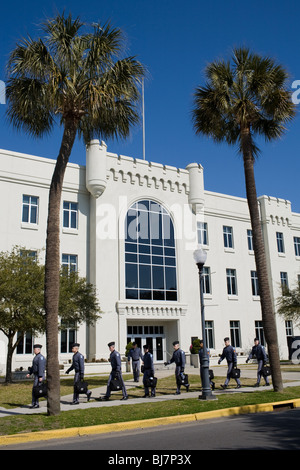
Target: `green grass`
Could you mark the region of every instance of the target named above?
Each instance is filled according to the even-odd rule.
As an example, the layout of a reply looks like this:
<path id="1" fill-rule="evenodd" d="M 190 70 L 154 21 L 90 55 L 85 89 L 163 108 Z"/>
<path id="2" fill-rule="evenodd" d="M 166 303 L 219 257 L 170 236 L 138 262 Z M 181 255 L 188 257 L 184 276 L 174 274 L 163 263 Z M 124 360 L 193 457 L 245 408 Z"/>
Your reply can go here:
<path id="1" fill-rule="evenodd" d="M 6 435 L 19 433 L 96 425 L 186 414 L 238 406 L 287 400 L 300 397 L 300 387 L 289 387 L 280 393 L 266 390 L 262 392 L 240 393 L 218 395 L 218 400 L 212 401 L 202 401 L 197 398 L 189 398 L 189 394 L 183 391 L 180 400 L 173 400 L 161 402 L 154 402 L 146 403 L 141 400 L 141 404 L 130 404 L 130 399 L 125 405 L 119 406 L 91 408 L 83 410 L 77 409 L 61 412 L 59 416 L 48 416 L 44 413 L 28 415 L 9 415 L 0 419 L 0 435 Z M 14 384 L 7 386 L 0 384 L 0 406 L 5 406 L 8 410 L 14 407 L 30 403 L 32 382 L 23 382 L 18 384 Z M 174 393 L 175 387 L 174 375 L 160 380 L 157 390 L 157 396 Z M 61 379 L 61 395 L 71 394 L 73 390 L 73 379 Z M 107 377 L 87 377 L 90 389 L 107 384 Z M 191 391 L 200 391 L 199 375 L 190 375 Z M 129 398 L 142 396 L 144 392 L 142 385 L 128 390 Z M 215 377 L 216 387 L 224 381 L 224 377 Z M 253 379 L 243 379 L 243 385 L 253 385 Z M 112 400 L 120 399 L 120 393 L 112 393 Z M 132 378 L 131 374 L 123 378 Z M 233 381 L 231 387 L 236 386 Z"/>

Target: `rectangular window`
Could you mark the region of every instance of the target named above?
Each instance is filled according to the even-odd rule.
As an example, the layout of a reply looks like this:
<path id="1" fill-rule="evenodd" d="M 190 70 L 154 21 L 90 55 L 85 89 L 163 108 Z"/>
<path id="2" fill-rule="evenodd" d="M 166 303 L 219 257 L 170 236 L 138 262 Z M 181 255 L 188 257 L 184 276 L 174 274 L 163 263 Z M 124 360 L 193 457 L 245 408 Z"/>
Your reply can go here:
<path id="1" fill-rule="evenodd" d="M 278 253 L 285 253 L 284 242 L 283 235 L 284 234 L 280 232 L 276 232 L 277 247 Z"/>
<path id="2" fill-rule="evenodd" d="M 215 347 L 214 342 L 214 322 L 212 321 L 205 321 L 205 327 L 206 341 L 207 347 L 208 349 L 212 349 Z"/>
<path id="3" fill-rule="evenodd" d="M 251 279 L 252 295 L 255 296 L 259 296 L 259 287 L 257 273 L 256 271 L 251 271 Z"/>
<path id="4" fill-rule="evenodd" d="M 226 269 L 227 288 L 227 291 L 228 295 L 237 295 L 237 289 L 236 270 L 234 269 Z"/>
<path id="5" fill-rule="evenodd" d="M 63 203 L 63 227 L 66 228 L 74 229 L 78 229 L 78 203 L 65 201 Z"/>
<path id="6" fill-rule="evenodd" d="M 294 336 L 293 331 L 293 324 L 292 320 L 286 320 L 285 322 L 286 336 L 289 337 Z"/>
<path id="7" fill-rule="evenodd" d="M 210 294 L 212 293 L 211 284 L 210 267 L 203 267 L 203 293 L 206 294 Z"/>
<path id="8" fill-rule="evenodd" d="M 288 276 L 287 272 L 280 272 L 280 279 L 282 291 L 283 296 L 288 288 Z"/>
<path id="9" fill-rule="evenodd" d="M 70 324 L 66 324 L 62 322 L 61 327 L 61 334 L 60 347 L 61 353 L 71 353 L 72 351 L 72 346 L 73 344 L 76 340 L 76 328 L 74 323 Z"/>
<path id="10" fill-rule="evenodd" d="M 34 196 L 27 195 L 23 195 L 22 212 L 22 222 L 24 223 L 28 223 L 37 225 L 38 223 L 38 210 L 39 198 Z"/>
<path id="11" fill-rule="evenodd" d="M 300 257 L 300 237 L 294 237 L 294 245 L 295 255 Z"/>
<path id="12" fill-rule="evenodd" d="M 241 347 L 240 336 L 240 322 L 238 321 L 230 321 L 230 331 L 231 345 L 234 347 Z"/>
<path id="13" fill-rule="evenodd" d="M 233 240 L 233 228 L 229 226 L 223 226 L 223 233 L 224 247 L 227 248 L 232 248 L 234 247 Z"/>
<path id="14" fill-rule="evenodd" d="M 71 254 L 62 254 L 62 266 L 64 271 L 65 269 L 67 273 L 73 272 L 77 272 L 78 262 L 77 255 Z"/>
<path id="15" fill-rule="evenodd" d="M 203 245 L 208 245 L 208 234 L 207 223 L 203 222 L 197 222 L 197 228 L 198 244 Z"/>
<path id="16" fill-rule="evenodd" d="M 264 346 L 265 346 L 265 341 L 263 325 L 262 321 L 255 321 L 255 338 L 256 336 L 259 340 L 261 345 Z"/>
<path id="17" fill-rule="evenodd" d="M 247 231 L 247 237 L 248 249 L 249 251 L 253 251 L 253 238 L 252 231 L 253 230 L 249 229 Z"/>
<path id="18" fill-rule="evenodd" d="M 33 350 L 33 340 L 32 333 L 30 332 L 25 333 L 24 336 L 22 333 L 22 335 L 18 332 L 17 335 L 18 340 L 20 336 L 22 336 L 22 339 L 20 341 L 17 346 L 16 354 L 32 354 Z"/>

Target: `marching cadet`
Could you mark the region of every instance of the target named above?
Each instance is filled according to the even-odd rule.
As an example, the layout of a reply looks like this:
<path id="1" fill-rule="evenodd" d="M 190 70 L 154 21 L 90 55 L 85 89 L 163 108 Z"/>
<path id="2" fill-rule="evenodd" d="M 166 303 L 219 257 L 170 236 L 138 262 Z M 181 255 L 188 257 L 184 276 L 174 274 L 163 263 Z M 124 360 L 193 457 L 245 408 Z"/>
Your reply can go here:
<path id="1" fill-rule="evenodd" d="M 38 344 L 33 345 L 35 357 L 33 359 L 32 365 L 33 366 L 28 368 L 29 372 L 26 377 L 30 377 L 33 373 L 34 378 L 34 382 L 33 387 L 37 385 L 42 383 L 45 377 L 45 369 L 46 363 L 45 358 L 41 353 L 41 351 L 42 345 Z M 36 397 L 32 389 L 32 404 L 29 408 L 39 408 L 39 401 L 38 397 Z"/>
<path id="2" fill-rule="evenodd" d="M 178 395 L 182 392 L 180 390 L 181 386 L 180 379 L 181 374 L 184 374 L 184 372 L 186 360 L 184 351 L 180 348 L 179 343 L 179 341 L 175 341 L 171 344 L 173 344 L 174 351 L 172 357 L 169 361 L 164 363 L 165 366 L 175 362 L 176 367 L 175 368 L 175 375 L 177 387 L 176 393 L 174 394 Z M 185 384 L 186 388 L 187 393 L 189 389 L 189 384 Z"/>
<path id="3" fill-rule="evenodd" d="M 254 345 L 246 361 L 247 364 L 251 358 L 256 357 L 258 365 L 257 374 L 257 381 L 255 385 L 253 386 L 258 387 L 259 387 L 261 378 L 263 374 L 262 371 L 264 365 L 266 365 L 267 361 L 267 355 L 265 349 L 260 343 L 258 338 L 254 338 Z M 264 377 L 266 387 L 270 385 L 269 380 L 267 375 L 266 377 Z"/>
<path id="4" fill-rule="evenodd" d="M 127 392 L 126 389 L 122 375 L 120 354 L 115 349 L 115 342 L 109 342 L 108 345 L 110 352 L 110 361 L 112 370 L 111 372 L 108 380 L 106 394 L 102 397 L 100 397 L 100 400 L 109 400 L 111 394 L 110 385 L 111 380 L 112 380 L 117 376 L 119 377 L 122 387 L 122 392 L 123 396 L 121 400 L 127 400 L 128 398 Z"/>
<path id="5" fill-rule="evenodd" d="M 237 358 L 236 353 L 234 349 L 230 344 L 230 342 L 229 337 L 225 337 L 227 338 L 224 338 L 225 348 L 224 346 L 222 354 L 218 362 L 219 365 L 225 357 L 226 358 L 228 366 L 227 372 L 227 376 L 224 384 L 225 385 L 221 384 L 222 389 L 226 389 L 230 380 L 231 376 L 231 370 L 237 366 Z M 236 377 L 237 387 L 235 388 L 241 388 L 241 384 L 240 380 Z"/>
<path id="6" fill-rule="evenodd" d="M 144 345 L 143 348 L 144 352 L 144 356 L 142 358 L 143 363 L 144 367 L 143 383 L 144 385 L 145 394 L 143 398 L 149 397 L 149 386 L 147 385 L 148 381 L 151 377 L 154 377 L 154 372 L 153 355 L 150 353 L 148 345 Z M 155 387 L 151 387 L 151 397 L 155 397 L 156 391 L 156 387 L 154 386 Z"/>
<path id="7" fill-rule="evenodd" d="M 80 344 L 75 342 L 72 346 L 73 357 L 72 358 L 72 364 L 70 368 L 66 371 L 66 375 L 74 369 L 75 369 L 74 382 L 73 401 L 72 404 L 79 404 L 79 394 L 76 387 L 77 382 L 83 381 L 84 377 L 84 357 L 79 351 Z M 89 401 L 92 393 L 91 391 L 86 391 L 88 401 Z"/>
<path id="8" fill-rule="evenodd" d="M 201 338 L 200 343 L 200 348 L 198 353 L 199 355 L 200 369 L 200 373 L 201 383 L 203 387 L 203 372 L 202 368 L 204 352 L 203 345 L 203 341 Z M 215 388 L 215 384 L 210 378 L 210 384 L 213 391 Z M 209 349 L 207 349 L 207 353 L 208 365 L 209 367 L 209 359 L 210 353 Z"/>
<path id="9" fill-rule="evenodd" d="M 142 359 L 142 353 L 140 348 L 138 347 L 136 342 L 132 342 L 133 348 L 129 350 L 128 358 L 128 362 L 130 362 L 130 358 L 132 358 L 132 366 L 133 372 L 134 382 L 139 382 L 140 368 L 140 359 Z"/>

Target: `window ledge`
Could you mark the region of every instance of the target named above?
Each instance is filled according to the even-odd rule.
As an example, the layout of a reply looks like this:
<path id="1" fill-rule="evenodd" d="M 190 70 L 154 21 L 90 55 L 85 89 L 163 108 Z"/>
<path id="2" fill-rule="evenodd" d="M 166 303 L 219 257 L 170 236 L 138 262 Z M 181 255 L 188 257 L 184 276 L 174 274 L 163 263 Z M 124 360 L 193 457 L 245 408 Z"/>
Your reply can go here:
<path id="1" fill-rule="evenodd" d="M 235 253 L 235 249 L 233 248 L 228 247 L 224 247 L 224 252 L 229 253 Z"/>
<path id="2" fill-rule="evenodd" d="M 238 295 L 228 295 L 228 300 L 235 300 L 235 301 L 239 300 L 238 297 Z"/>
<path id="3" fill-rule="evenodd" d="M 63 227 L 62 229 L 62 233 L 76 235 L 78 235 L 78 229 L 66 228 Z"/>
<path id="4" fill-rule="evenodd" d="M 38 230 L 38 224 L 29 223 L 21 222 L 21 228 L 24 229 L 34 230 Z"/>
<path id="5" fill-rule="evenodd" d="M 254 296 L 256 295 L 252 295 L 252 300 L 255 301 L 260 301 L 260 296 L 258 295 Z"/>
<path id="6" fill-rule="evenodd" d="M 208 299 L 208 300 L 212 299 L 213 295 L 212 297 L 212 294 L 208 293 L 203 293 L 203 295 L 204 299 Z"/>

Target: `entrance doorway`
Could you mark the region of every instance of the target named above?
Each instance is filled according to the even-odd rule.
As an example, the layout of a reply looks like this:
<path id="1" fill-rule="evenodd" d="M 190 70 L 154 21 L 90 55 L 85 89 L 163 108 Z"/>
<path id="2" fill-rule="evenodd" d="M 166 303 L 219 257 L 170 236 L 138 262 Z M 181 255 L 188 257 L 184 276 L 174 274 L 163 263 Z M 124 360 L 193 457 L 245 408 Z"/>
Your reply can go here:
<path id="1" fill-rule="evenodd" d="M 164 326 L 160 325 L 128 325 L 127 328 L 127 343 L 135 341 L 141 350 L 146 343 L 149 347 L 149 350 L 153 356 L 153 361 L 156 363 L 164 362 L 166 355 Z"/>

